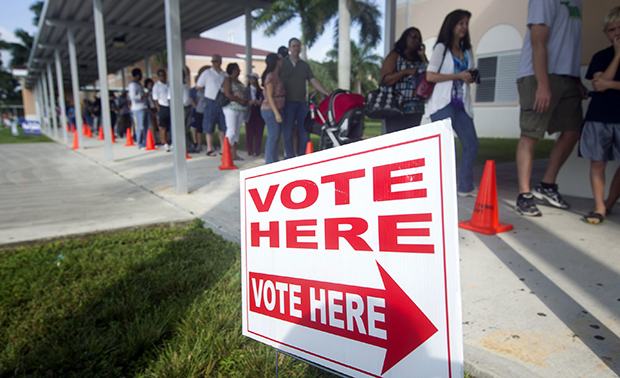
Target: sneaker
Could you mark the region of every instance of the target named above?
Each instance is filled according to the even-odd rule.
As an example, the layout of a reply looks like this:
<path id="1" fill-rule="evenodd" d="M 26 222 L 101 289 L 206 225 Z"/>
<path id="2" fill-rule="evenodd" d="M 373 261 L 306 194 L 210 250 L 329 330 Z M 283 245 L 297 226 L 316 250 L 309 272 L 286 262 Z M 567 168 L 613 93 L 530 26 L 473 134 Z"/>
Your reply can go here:
<path id="1" fill-rule="evenodd" d="M 168 144 L 164 144 L 164 148 L 166 152 L 170 152 L 171 150 L 169 145 Z"/>
<path id="2" fill-rule="evenodd" d="M 534 189 L 532 193 L 533 196 L 538 199 L 546 202 L 550 205 L 562 209 L 569 209 L 570 206 L 567 202 L 566 203 L 558 192 L 558 184 L 553 184 L 552 188 L 544 188 L 540 182 Z"/>
<path id="3" fill-rule="evenodd" d="M 519 214 L 529 216 L 542 216 L 541 212 L 539 211 L 534 202 L 534 196 L 530 193 L 523 194 L 519 194 L 516 202 L 515 209 Z"/>
<path id="4" fill-rule="evenodd" d="M 472 190 L 468 192 L 464 192 L 458 191 L 457 194 L 460 197 L 476 197 L 477 195 L 477 193 L 475 189 Z"/>

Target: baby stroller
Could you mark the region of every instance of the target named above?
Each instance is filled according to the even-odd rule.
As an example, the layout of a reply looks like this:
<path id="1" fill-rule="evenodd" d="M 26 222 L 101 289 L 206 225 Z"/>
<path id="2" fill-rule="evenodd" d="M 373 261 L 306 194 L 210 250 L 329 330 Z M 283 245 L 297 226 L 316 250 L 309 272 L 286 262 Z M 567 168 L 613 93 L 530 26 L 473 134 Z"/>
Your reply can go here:
<path id="1" fill-rule="evenodd" d="M 337 89 L 321 102 L 317 110 L 312 100 L 317 91 L 311 95 L 309 101 L 310 112 L 305 122 L 305 128 L 308 132 L 320 135 L 319 150 L 335 147 L 357 141 L 362 139 L 364 127 L 364 97 L 358 94 L 353 94 L 349 91 L 345 90 Z"/>

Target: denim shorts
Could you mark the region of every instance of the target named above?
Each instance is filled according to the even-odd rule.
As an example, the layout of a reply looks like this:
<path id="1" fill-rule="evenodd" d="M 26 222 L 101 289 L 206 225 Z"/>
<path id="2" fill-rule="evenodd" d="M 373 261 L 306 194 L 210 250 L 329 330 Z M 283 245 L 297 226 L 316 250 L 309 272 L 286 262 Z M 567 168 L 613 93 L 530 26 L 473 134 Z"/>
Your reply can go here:
<path id="1" fill-rule="evenodd" d="M 203 116 L 203 132 L 209 134 L 214 133 L 216 124 L 218 125 L 218 129 L 222 132 L 226 133 L 226 124 L 224 115 L 221 107 L 216 104 L 215 101 L 205 98 L 205 110 Z"/>

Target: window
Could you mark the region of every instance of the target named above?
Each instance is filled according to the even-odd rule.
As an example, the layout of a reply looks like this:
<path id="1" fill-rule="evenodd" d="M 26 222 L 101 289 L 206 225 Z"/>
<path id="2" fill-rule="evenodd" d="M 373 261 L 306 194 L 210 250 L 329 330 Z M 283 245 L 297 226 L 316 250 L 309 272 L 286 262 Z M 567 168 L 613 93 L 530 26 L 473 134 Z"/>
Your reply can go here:
<path id="1" fill-rule="evenodd" d="M 480 71 L 480 84 L 476 85 L 475 103 L 518 103 L 518 93 L 516 83 L 516 74 L 518 69 L 520 57 L 520 51 L 512 51 L 510 52 L 504 52 L 490 56 L 482 56 L 478 58 L 478 68 Z"/>

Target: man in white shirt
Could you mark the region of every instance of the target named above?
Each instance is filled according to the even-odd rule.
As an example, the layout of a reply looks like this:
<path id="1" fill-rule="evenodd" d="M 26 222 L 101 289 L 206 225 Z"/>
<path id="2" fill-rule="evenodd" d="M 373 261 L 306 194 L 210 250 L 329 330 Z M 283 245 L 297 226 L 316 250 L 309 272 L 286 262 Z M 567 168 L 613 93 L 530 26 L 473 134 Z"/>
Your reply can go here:
<path id="1" fill-rule="evenodd" d="M 167 75 L 165 69 L 159 69 L 157 73 L 159 81 L 154 84 L 152 96 L 156 106 L 159 118 L 159 130 L 160 142 L 164 144 L 164 148 L 166 152 L 170 152 L 170 132 L 171 120 L 169 104 L 169 85 L 167 82 Z"/>
<path id="2" fill-rule="evenodd" d="M 214 151 L 213 140 L 213 136 L 216 124 L 218 125 L 220 145 L 223 146 L 226 129 L 226 124 L 222 108 L 216 104 L 215 100 L 218 92 L 222 86 L 224 79 L 228 76 L 226 72 L 221 69 L 222 57 L 218 54 L 214 54 L 212 58 L 212 68 L 206 70 L 200 75 L 196 84 L 196 88 L 200 91 L 204 93 L 205 100 L 205 104 L 203 120 L 203 130 L 206 134 L 207 150 L 207 156 L 216 156 Z"/>
<path id="3" fill-rule="evenodd" d="M 144 89 L 141 84 L 142 77 L 142 73 L 139 68 L 135 68 L 132 72 L 133 80 L 128 84 L 129 95 L 129 99 L 131 102 L 131 111 L 136 129 L 136 139 L 138 143 L 138 148 L 143 150 L 146 146 L 147 109 L 147 101 L 148 93 L 145 93 Z"/>

